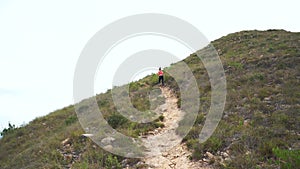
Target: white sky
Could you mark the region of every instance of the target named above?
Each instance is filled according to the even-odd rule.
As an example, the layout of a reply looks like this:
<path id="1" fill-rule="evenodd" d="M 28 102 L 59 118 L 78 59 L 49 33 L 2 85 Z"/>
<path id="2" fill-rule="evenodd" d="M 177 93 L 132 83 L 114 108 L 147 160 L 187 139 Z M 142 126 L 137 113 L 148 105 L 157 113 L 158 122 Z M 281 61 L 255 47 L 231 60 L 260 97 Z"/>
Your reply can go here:
<path id="1" fill-rule="evenodd" d="M 208 0 L 204 1 L 196 0 L 183 1 L 179 0 L 134 0 L 118 1 L 114 0 L 106 1 L 81 1 L 69 0 L 65 1 L 53 0 L 49 1 L 33 0 L 0 0 L 0 129 L 7 126 L 8 122 L 19 125 L 23 123 L 27 123 L 36 117 L 42 116 L 73 103 L 73 77 L 76 63 L 81 51 L 89 39 L 100 29 L 118 19 L 135 14 L 150 13 L 161 13 L 176 16 L 194 25 L 211 41 L 231 33 L 243 30 L 250 30 L 283 29 L 296 32 L 300 32 L 299 11 L 300 3 L 296 0 L 274 1 L 251 0 L 246 1 L 236 0 Z M 174 43 L 167 40 L 160 40 L 159 44 L 154 37 L 146 37 L 138 39 L 133 39 L 125 45 L 115 48 L 112 52 L 131 54 L 135 50 L 160 46 L 160 48 L 171 52 L 180 57 L 185 57 L 190 53 L 178 45 L 174 48 Z M 102 78 L 95 77 L 95 94 L 111 87 L 109 77 L 104 84 Z M 119 66 L 111 63 L 104 65 L 107 76 L 113 77 L 114 70 L 106 70 Z M 127 44 L 134 46 L 126 51 Z M 138 47 L 133 44 L 145 44 Z M 102 71 L 101 67 L 98 72 Z"/>

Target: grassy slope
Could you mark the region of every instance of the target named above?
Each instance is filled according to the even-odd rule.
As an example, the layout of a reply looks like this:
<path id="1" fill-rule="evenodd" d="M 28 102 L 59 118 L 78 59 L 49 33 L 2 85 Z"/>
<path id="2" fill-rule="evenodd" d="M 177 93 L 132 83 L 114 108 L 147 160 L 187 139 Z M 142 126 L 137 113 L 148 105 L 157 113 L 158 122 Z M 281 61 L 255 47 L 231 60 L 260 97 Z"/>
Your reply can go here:
<path id="1" fill-rule="evenodd" d="M 288 157 L 298 152 L 298 161 L 290 159 L 288 164 L 299 165 L 299 151 L 300 107 L 299 103 L 300 99 L 300 90 L 299 86 L 300 70 L 300 33 L 293 33 L 282 31 L 269 31 L 265 32 L 253 31 L 245 31 L 229 35 L 213 42 L 213 44 L 219 53 L 226 72 L 227 86 L 227 97 L 226 106 L 223 118 L 214 134 L 206 143 L 199 145 L 193 140 L 197 135 L 201 128 L 202 123 L 198 126 L 194 127 L 187 139 L 188 144 L 190 148 L 194 149 L 194 158 L 201 158 L 204 151 L 209 151 L 217 154 L 218 151 L 223 151 L 228 150 L 233 160 L 226 165 L 228 168 L 243 168 L 268 167 L 273 168 L 279 160 L 279 155 L 274 149 L 278 148 L 283 151 L 289 149 L 298 151 L 289 151 Z M 193 58 L 186 58 L 186 62 L 192 62 Z"/>
<path id="2" fill-rule="evenodd" d="M 220 152 L 228 151 L 232 160 L 221 165 L 216 161 L 213 165 L 218 167 L 239 168 L 253 168 L 257 167 L 272 168 L 276 166 L 288 167 L 288 165 L 299 165 L 300 98 L 300 33 L 293 33 L 280 30 L 272 31 L 246 31 L 230 34 L 217 40 L 212 43 L 219 53 L 225 69 L 227 81 L 227 100 L 223 118 L 213 136 L 206 142 L 202 144 L 197 144 L 197 139 L 203 125 L 210 101 L 210 86 L 207 74 L 199 59 L 193 54 L 184 60 L 192 70 L 197 80 L 201 94 L 201 108 L 196 123 L 184 140 L 193 153 L 193 159 L 201 159 L 206 150 L 216 155 Z M 81 137 L 83 132 L 77 119 L 73 106 L 69 106 L 43 117 L 37 118 L 25 126 L 17 129 L 0 140 L 0 168 L 64 168 L 74 161 L 73 168 L 95 168 L 117 166 L 122 159 L 121 157 L 115 157 L 98 147 L 88 139 Z M 105 117 L 112 126 L 124 134 L 135 137 L 148 130 L 161 126 L 159 120 L 145 124 L 132 123 L 118 114 L 113 104 L 109 93 L 97 95 L 98 102 Z M 130 84 L 132 100 L 136 108 L 140 110 L 149 110 L 149 105 L 147 92 L 155 88 L 156 76 L 149 76 L 141 80 Z M 173 89 L 176 94 L 180 95 L 176 83 L 171 77 L 167 76 L 167 85 Z M 68 144 L 62 145 L 61 142 L 69 137 Z M 130 161 L 134 163 L 138 160 L 132 159 Z M 172 67 L 177 66 L 173 63 Z"/>

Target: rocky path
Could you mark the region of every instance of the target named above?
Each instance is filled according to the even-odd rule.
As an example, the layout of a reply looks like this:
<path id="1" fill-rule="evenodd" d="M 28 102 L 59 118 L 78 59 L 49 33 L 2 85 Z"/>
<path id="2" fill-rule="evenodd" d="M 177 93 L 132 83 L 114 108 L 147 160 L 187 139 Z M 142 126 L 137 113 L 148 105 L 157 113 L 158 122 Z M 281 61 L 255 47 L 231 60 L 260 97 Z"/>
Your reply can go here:
<path id="1" fill-rule="evenodd" d="M 166 99 L 164 104 L 158 107 L 157 111 L 164 116 L 164 122 L 165 127 L 157 129 L 148 133 L 147 135 L 142 138 L 142 140 L 147 149 L 149 150 L 148 157 L 142 160 L 146 164 L 148 165 L 150 169 L 154 168 L 167 169 L 194 169 L 209 168 L 209 167 L 200 162 L 194 162 L 188 159 L 192 153 L 188 151 L 186 145 L 181 143 L 181 138 L 177 135 L 176 135 L 175 131 L 178 126 L 178 122 L 183 118 L 184 112 L 180 111 L 177 106 L 177 99 L 168 88 L 164 87 L 165 88 L 161 88 L 162 94 Z"/>

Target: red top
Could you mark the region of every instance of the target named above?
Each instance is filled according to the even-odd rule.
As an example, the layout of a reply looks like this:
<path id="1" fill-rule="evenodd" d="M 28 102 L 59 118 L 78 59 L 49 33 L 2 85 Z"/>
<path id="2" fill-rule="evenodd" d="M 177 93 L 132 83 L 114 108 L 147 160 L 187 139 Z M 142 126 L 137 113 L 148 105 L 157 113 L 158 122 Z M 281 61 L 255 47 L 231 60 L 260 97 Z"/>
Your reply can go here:
<path id="1" fill-rule="evenodd" d="M 159 76 L 163 76 L 163 71 L 161 69 L 158 73 Z"/>

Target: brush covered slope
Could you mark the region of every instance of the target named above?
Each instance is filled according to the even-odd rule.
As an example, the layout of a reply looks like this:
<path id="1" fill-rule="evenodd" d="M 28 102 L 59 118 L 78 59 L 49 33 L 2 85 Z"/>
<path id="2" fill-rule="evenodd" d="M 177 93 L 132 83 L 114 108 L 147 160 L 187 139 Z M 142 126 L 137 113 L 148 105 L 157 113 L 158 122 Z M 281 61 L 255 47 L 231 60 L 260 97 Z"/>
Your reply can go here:
<path id="1" fill-rule="evenodd" d="M 289 32 L 282 30 L 270 30 L 266 31 L 246 31 L 230 34 L 212 42 L 219 54 L 224 67 L 227 83 L 227 98 L 223 117 L 213 135 L 206 142 L 199 144 L 198 138 L 210 106 L 210 100 L 211 88 L 208 75 L 200 59 L 194 53 L 183 60 L 191 69 L 197 81 L 200 93 L 201 106 L 194 125 L 183 141 L 192 153 L 190 160 L 201 160 L 216 168 L 295 168 L 300 165 L 300 56 L 300 33 Z M 53 112 L 46 116 L 37 118 L 24 126 L 7 130 L 3 133 L 4 137 L 0 141 L 0 168 L 6 169 L 11 168 L 121 168 L 128 164 L 133 168 L 142 168 L 146 166 L 140 164 L 138 159 L 128 159 L 110 154 L 99 147 L 88 138 L 81 136 L 84 132 L 78 121 L 73 105 Z M 120 115 L 114 105 L 110 91 L 96 96 L 101 111 L 104 117 L 113 128 L 126 135 L 136 138 L 159 127 L 163 128 L 163 115 L 150 123 L 135 123 Z M 131 101 L 136 109 L 143 111 L 152 111 L 149 99 L 149 92 L 158 89 L 156 75 L 149 75 L 143 79 L 129 84 Z M 180 99 L 180 91 L 174 79 L 166 73 L 166 84 Z M 157 106 L 164 103 L 164 98 L 157 98 Z M 177 62 L 168 68 L 176 68 Z M 205 160 L 209 154 L 209 161 Z M 177 130 L 178 134 L 182 131 Z"/>

